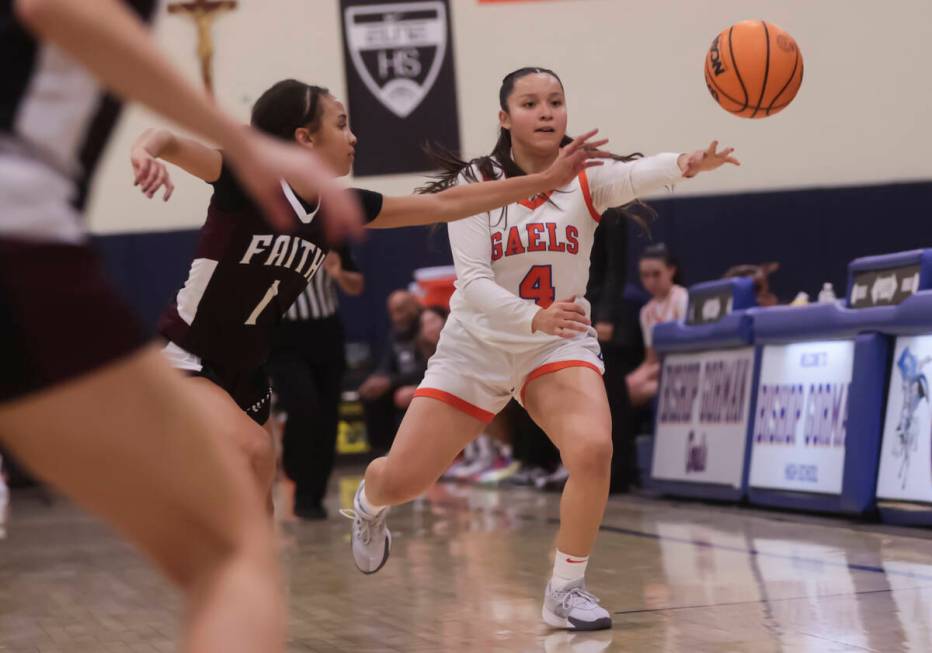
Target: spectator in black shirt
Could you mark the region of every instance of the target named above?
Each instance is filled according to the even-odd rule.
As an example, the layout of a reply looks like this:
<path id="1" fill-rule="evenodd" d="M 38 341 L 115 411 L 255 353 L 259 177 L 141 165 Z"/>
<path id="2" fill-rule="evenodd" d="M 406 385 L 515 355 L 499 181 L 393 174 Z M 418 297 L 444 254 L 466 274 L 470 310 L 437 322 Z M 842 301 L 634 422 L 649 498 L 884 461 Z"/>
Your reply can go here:
<path id="1" fill-rule="evenodd" d="M 387 306 L 392 328 L 377 369 L 359 386 L 359 394 L 364 403 L 369 441 L 374 451 L 387 450 L 390 446 L 403 411 L 398 410 L 394 402 L 394 392 L 416 374 L 422 374 L 426 361 L 422 361 L 417 349 L 417 338 L 419 331 L 421 307 L 416 297 L 408 291 L 398 290 L 389 295 Z"/>

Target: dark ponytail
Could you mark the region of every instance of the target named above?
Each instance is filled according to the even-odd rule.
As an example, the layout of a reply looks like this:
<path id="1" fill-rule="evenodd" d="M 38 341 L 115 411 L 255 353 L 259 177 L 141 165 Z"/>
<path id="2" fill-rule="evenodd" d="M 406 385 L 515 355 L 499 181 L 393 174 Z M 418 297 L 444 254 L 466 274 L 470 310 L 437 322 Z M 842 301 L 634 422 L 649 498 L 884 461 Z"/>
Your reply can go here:
<path id="1" fill-rule="evenodd" d="M 294 140 L 294 131 L 303 126 L 313 133 L 319 129 L 323 110 L 321 97 L 329 94 L 329 89 L 311 85 L 292 79 L 287 79 L 278 82 L 264 92 L 254 104 L 251 115 L 251 126 L 269 135 L 288 141 Z"/>

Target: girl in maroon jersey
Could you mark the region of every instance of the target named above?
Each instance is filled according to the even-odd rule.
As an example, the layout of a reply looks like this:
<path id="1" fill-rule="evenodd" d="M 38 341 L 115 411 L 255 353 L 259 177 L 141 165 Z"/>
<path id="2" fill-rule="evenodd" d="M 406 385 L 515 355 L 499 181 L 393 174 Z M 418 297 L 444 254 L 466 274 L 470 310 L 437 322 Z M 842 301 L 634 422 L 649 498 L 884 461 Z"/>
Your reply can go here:
<path id="1" fill-rule="evenodd" d="M 289 231 L 270 231 L 257 207 L 245 197 L 234 174 L 226 166 L 224 152 L 161 129 L 145 131 L 133 147 L 131 158 L 139 187 L 150 199 L 162 187 L 169 198 L 173 187 L 163 158 L 213 185 L 214 193 L 188 280 L 160 321 L 160 331 L 169 342 L 165 352 L 175 366 L 192 374 L 191 392 L 214 406 L 215 421 L 246 456 L 265 496 L 270 491 L 275 471 L 274 451 L 265 426 L 269 416 L 269 383 L 263 367 L 268 355 L 272 330 L 322 263 L 331 244 L 322 229 L 329 219 L 327 202 L 320 203 L 314 191 L 283 183 L 283 195 L 295 213 Z M 355 189 L 369 228 L 392 228 L 452 221 L 493 209 L 566 183 L 584 169 L 598 164 L 600 141 L 591 142 L 594 131 L 580 137 L 563 149 L 552 165 L 538 174 L 450 189 L 439 194 L 390 197 L 364 190 Z M 350 173 L 357 139 L 349 127 L 346 108 L 325 89 L 286 79 L 269 88 L 254 105 L 251 123 L 258 129 L 283 140 L 291 140 L 312 151 L 338 176 Z"/>

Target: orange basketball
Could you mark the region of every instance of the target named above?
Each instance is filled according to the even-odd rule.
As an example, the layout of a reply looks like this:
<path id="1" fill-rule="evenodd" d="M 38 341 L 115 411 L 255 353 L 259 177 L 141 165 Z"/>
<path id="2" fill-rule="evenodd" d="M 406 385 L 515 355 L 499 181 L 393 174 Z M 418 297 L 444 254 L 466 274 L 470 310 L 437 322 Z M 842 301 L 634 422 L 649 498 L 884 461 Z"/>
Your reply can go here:
<path id="1" fill-rule="evenodd" d="M 799 90 L 803 76 L 803 61 L 801 53 L 793 37 L 773 23 L 751 20 L 740 22 L 721 32 L 713 41 L 705 59 L 705 78 L 708 89 L 714 98 L 726 111 L 745 118 L 763 118 L 777 113 L 790 104 Z"/>

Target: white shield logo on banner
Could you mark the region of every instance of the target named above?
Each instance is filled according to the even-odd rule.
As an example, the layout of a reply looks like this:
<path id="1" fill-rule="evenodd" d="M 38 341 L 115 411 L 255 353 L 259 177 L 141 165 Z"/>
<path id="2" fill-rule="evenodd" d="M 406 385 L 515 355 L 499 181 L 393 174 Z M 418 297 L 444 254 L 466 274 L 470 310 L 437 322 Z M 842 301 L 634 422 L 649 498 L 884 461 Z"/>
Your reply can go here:
<path id="1" fill-rule="evenodd" d="M 383 105 L 400 118 L 405 118 L 417 108 L 430 91 L 438 76 L 447 48 L 447 18 L 444 3 L 435 1 L 418 1 L 390 4 L 351 6 L 345 10 L 346 40 L 354 66 L 368 89 Z M 432 61 L 423 61 L 433 51 Z"/>

